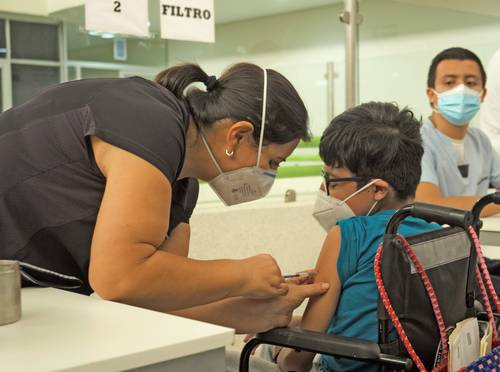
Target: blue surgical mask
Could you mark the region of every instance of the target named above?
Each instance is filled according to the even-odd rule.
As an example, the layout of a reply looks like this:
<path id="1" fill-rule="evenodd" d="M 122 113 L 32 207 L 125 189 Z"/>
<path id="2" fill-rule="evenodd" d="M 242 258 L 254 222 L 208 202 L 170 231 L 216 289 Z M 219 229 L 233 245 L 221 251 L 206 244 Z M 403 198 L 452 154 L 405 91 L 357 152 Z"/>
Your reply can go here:
<path id="1" fill-rule="evenodd" d="M 438 102 L 436 111 L 440 113 L 447 121 L 457 126 L 462 126 L 468 124 L 480 108 L 480 99 L 481 93 L 474 90 L 462 84 L 454 88 L 440 93 L 433 91 L 438 97 Z"/>

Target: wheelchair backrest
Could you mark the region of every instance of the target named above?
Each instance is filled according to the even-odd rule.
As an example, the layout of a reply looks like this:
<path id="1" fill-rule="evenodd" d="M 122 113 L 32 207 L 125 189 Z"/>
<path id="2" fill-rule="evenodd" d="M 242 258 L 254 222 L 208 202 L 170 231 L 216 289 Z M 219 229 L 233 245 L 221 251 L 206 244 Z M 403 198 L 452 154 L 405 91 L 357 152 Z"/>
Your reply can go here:
<path id="1" fill-rule="evenodd" d="M 474 281 L 470 270 L 476 266 L 476 258 L 471 241 L 466 231 L 460 227 L 445 227 L 445 228 L 408 237 L 406 239 L 428 276 L 437 297 L 446 329 L 452 328 L 458 322 L 475 315 L 473 305 Z M 405 331 L 417 354 L 429 371 L 433 368 L 440 341 L 440 335 L 436 320 L 428 294 L 416 269 L 409 258 L 400 238 L 394 234 L 387 234 L 384 238 L 383 254 L 380 262 L 383 281 L 391 303 Z M 388 333 L 391 327 L 387 326 L 388 318 L 383 305 L 379 304 L 379 329 L 385 334 L 379 334 L 382 351 L 389 340 Z M 407 355 L 405 348 L 401 344 L 399 348 L 402 355 Z"/>

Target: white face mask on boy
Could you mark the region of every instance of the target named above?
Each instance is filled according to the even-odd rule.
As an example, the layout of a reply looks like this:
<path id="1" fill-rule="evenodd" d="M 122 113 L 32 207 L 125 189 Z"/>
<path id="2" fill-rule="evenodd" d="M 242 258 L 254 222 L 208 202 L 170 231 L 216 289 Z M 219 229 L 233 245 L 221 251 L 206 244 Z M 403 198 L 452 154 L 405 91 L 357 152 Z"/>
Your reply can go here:
<path id="1" fill-rule="evenodd" d="M 260 136 L 258 150 L 257 161 L 255 166 L 245 167 L 224 173 L 215 158 L 202 132 L 201 137 L 213 162 L 217 168 L 220 174 L 208 182 L 209 185 L 225 205 L 229 206 L 251 201 L 262 198 L 268 194 L 274 182 L 276 175 L 276 171 L 271 169 L 263 169 L 259 167 L 260 160 L 263 143 L 265 121 L 266 117 L 267 87 L 267 70 L 263 69 L 264 73 L 263 96 L 263 104 L 262 111 Z"/>
<path id="2" fill-rule="evenodd" d="M 318 191 L 312 215 L 324 229 L 326 231 L 328 231 L 336 225 L 338 221 L 355 216 L 355 214 L 346 202 L 353 197 L 365 190 L 379 180 L 375 179 L 369 183 L 353 193 L 343 200 L 338 199 L 332 196 L 327 195 L 326 191 L 320 190 Z M 378 202 L 376 200 L 366 215 L 370 215 L 376 206 Z"/>

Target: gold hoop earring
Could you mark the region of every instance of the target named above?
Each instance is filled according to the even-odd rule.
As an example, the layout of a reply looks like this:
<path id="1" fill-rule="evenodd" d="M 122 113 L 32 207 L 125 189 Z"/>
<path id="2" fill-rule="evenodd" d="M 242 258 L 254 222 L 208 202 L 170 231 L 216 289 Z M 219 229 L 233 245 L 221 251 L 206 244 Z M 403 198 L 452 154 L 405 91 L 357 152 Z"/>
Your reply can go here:
<path id="1" fill-rule="evenodd" d="M 234 150 L 230 152 L 229 153 L 228 149 L 226 149 L 225 152 L 228 157 L 232 157 L 234 154 Z"/>

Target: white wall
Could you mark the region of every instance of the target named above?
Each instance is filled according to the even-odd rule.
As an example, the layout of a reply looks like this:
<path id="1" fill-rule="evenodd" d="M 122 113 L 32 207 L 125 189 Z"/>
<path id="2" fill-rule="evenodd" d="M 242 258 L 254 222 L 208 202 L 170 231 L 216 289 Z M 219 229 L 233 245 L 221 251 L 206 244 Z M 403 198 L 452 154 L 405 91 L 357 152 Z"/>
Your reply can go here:
<path id="1" fill-rule="evenodd" d="M 79 6 L 84 4 L 85 0 L 22 0 L 18 1 L 10 0 L 0 0 L 0 10 L 3 12 L 31 15 L 46 16 L 50 13 L 71 7 Z"/>
<path id="2" fill-rule="evenodd" d="M 17 13 L 23 14 L 34 15 L 46 16 L 48 13 L 48 7 L 47 0 L 23 0 L 19 1 L 9 0 L 0 0 L 0 9 L 2 12 Z"/>
<path id="3" fill-rule="evenodd" d="M 47 6 L 48 12 L 49 14 L 55 12 L 68 8 L 80 6 L 85 4 L 85 0 L 47 0 Z"/>
<path id="4" fill-rule="evenodd" d="M 290 273 L 314 267 L 326 234 L 312 216 L 314 198 L 307 198 L 293 203 L 286 203 L 278 201 L 262 203 L 250 203 L 238 206 L 226 207 L 215 205 L 211 207 L 197 206 L 196 210 L 190 221 L 191 229 L 190 257 L 201 259 L 207 259 L 228 258 L 237 259 L 249 257 L 261 253 L 268 253 L 273 255 L 284 273 Z"/>
<path id="5" fill-rule="evenodd" d="M 360 2 L 360 12 L 365 17 L 360 29 L 360 97 L 362 102 L 372 100 L 395 101 L 403 106 L 408 105 L 419 115 L 427 115 L 429 111 L 425 96 L 427 70 L 431 60 L 439 51 L 452 46 L 463 46 L 476 52 L 486 65 L 493 52 L 500 47 L 500 18 L 422 6 L 389 0 L 366 0 Z M 208 72 L 218 74 L 229 64 L 242 61 L 250 61 L 274 68 L 286 75 L 298 89 L 307 105 L 310 113 L 312 129 L 315 134 L 320 134 L 328 122 L 326 103 L 326 84 L 325 75 L 327 62 L 334 61 L 338 76 L 335 81 L 335 113 L 341 113 L 344 108 L 344 28 L 336 16 L 342 9 L 342 3 L 324 7 L 243 21 L 216 25 L 216 44 L 189 43 L 169 41 L 169 63 L 195 61 L 201 64 Z"/>

